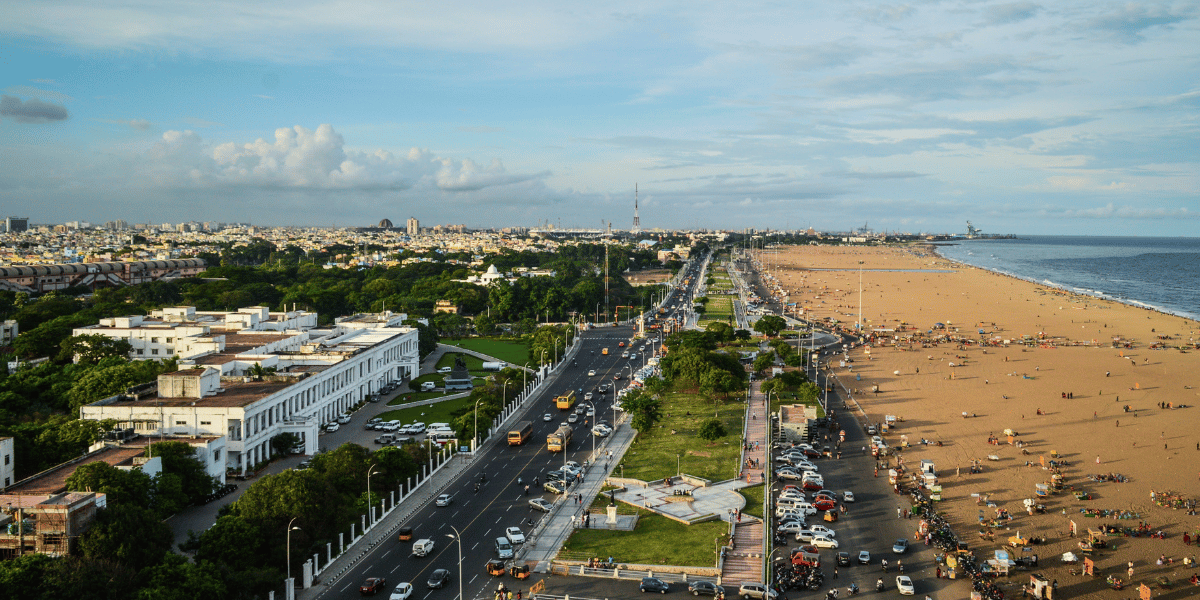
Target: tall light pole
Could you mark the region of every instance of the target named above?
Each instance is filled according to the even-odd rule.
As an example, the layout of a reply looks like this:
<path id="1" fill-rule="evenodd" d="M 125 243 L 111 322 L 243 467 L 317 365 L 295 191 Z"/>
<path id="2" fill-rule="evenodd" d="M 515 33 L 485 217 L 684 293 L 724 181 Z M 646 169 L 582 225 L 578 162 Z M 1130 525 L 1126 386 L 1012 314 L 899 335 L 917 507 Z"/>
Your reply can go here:
<path id="1" fill-rule="evenodd" d="M 543 348 L 541 356 L 539 362 L 540 366 L 545 364 L 544 360 L 547 350 Z"/>
<path id="2" fill-rule="evenodd" d="M 480 398 L 474 405 L 474 413 L 473 436 L 474 444 L 477 449 L 478 442 L 478 434 L 477 430 L 478 416 L 477 410 L 479 402 L 483 400 Z"/>
<path id="3" fill-rule="evenodd" d="M 293 527 L 293 522 L 299 517 L 294 517 L 289 521 L 287 533 L 287 576 L 288 580 L 291 580 L 290 569 L 290 560 L 291 556 L 290 551 L 290 536 L 292 531 L 298 531 L 302 529 L 299 527 Z"/>
<path id="4" fill-rule="evenodd" d="M 453 534 L 445 534 L 448 538 L 456 539 L 458 543 L 459 590 L 459 594 L 458 599 L 461 600 L 464 598 L 462 561 L 462 541 L 460 532 L 453 525 L 449 525 L 455 533 Z"/>
<path id="5" fill-rule="evenodd" d="M 592 402 L 588 402 L 589 409 L 592 414 L 591 422 L 594 429 L 597 425 L 597 413 Z M 595 452 L 596 436 L 594 432 L 592 432 L 592 459 L 594 464 L 596 457 Z"/>
<path id="6" fill-rule="evenodd" d="M 372 464 L 369 469 L 367 474 L 368 508 L 368 514 L 373 517 L 371 510 L 373 508 L 373 504 L 371 492 L 370 479 L 371 475 L 375 472 L 378 472 L 375 469 L 376 465 Z M 374 523 L 374 519 L 372 517 L 372 524 Z"/>
<path id="7" fill-rule="evenodd" d="M 523 382 L 523 392 L 527 391 L 527 384 L 526 379 L 529 365 L 528 361 L 521 366 L 523 366 L 522 370 Z"/>

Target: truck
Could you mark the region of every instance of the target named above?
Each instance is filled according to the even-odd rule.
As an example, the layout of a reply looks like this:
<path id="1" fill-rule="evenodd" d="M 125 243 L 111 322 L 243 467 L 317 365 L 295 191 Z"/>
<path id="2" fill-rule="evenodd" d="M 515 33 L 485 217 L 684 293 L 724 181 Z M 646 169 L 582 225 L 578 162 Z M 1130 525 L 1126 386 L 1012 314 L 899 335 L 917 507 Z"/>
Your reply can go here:
<path id="1" fill-rule="evenodd" d="M 564 395 L 556 396 L 555 401 L 556 405 L 559 410 L 569 410 L 574 406 L 576 399 L 574 390 L 569 390 Z"/>
<path id="2" fill-rule="evenodd" d="M 565 451 L 571 440 L 573 432 L 572 428 L 568 424 L 563 424 L 554 432 L 547 436 L 547 449 L 551 452 L 558 452 Z"/>
<path id="3" fill-rule="evenodd" d="M 529 421 L 520 421 L 513 426 L 509 431 L 507 437 L 508 445 L 512 446 L 523 445 L 528 439 L 532 432 L 532 423 Z"/>
<path id="4" fill-rule="evenodd" d="M 502 369 L 507 367 L 509 364 L 503 361 L 496 362 L 482 362 L 482 369 L 485 371 L 499 371 Z"/>

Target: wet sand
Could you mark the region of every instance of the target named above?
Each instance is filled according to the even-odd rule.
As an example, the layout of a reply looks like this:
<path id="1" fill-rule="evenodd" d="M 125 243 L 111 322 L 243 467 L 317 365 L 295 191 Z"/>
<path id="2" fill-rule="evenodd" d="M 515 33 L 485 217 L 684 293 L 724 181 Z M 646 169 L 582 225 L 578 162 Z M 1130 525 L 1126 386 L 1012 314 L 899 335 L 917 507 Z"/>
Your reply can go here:
<path id="1" fill-rule="evenodd" d="M 902 433 L 912 446 L 902 456 L 914 468 L 922 458 L 935 461 L 946 498 L 939 506 L 980 558 L 988 558 L 1010 535 L 1045 536 L 1049 544 L 1032 548 L 1041 560 L 1039 571 L 1059 582 L 1060 597 L 1132 598 L 1137 590 L 1110 591 L 1103 580 L 1110 572 L 1126 579 L 1126 562 L 1134 561 L 1136 582 L 1161 576 L 1186 580 L 1200 568 L 1181 564 L 1184 556 L 1200 555 L 1200 548 L 1184 546 L 1182 535 L 1200 532 L 1200 518 L 1154 504 L 1149 492 L 1173 492 L 1191 500 L 1200 497 L 1200 351 L 1174 349 L 1200 338 L 1200 326 L 1195 321 L 1079 295 L 953 263 L 920 248 L 793 247 L 768 255 L 772 275 L 806 313 L 803 318 L 834 319 L 853 326 L 858 310 L 859 260 L 862 265 L 864 331 L 883 330 L 884 340 L 850 352 L 851 363 L 842 368 L 836 358 L 830 369 L 853 394 L 872 423 L 892 414 L 904 419 L 899 429 L 887 436 L 889 445 L 899 446 Z M 1065 536 L 1073 519 L 1082 535 L 1101 524 L 1135 526 L 1142 520 L 1167 534 L 1167 539 L 1110 537 L 1117 548 L 1096 553 L 1099 578 L 1071 576 L 1058 557 L 1069 550 L 1081 555 L 1074 540 Z M 1092 500 L 1077 500 L 1069 491 L 1042 499 L 1048 513 L 1027 516 L 1021 500 L 1035 497 L 1035 484 L 1050 481 L 1050 472 L 1039 465 L 1053 450 L 1071 464 L 1063 469 L 1067 485 L 1092 494 Z M 980 509 L 990 519 L 996 510 L 979 504 L 973 494 L 984 495 L 1013 515 L 1009 530 L 997 529 L 995 543 L 978 538 Z M 996 341 L 997 347 L 907 341 L 902 338 L 942 334 Z M 1141 518 L 1126 520 L 1084 517 L 1081 508 L 1131 511 Z M 1014 446 L 987 444 L 989 433 L 1001 437 L 1005 428 L 1016 430 L 1029 455 Z M 1088 475 L 1118 473 L 1129 478 L 1127 483 L 1091 482 Z M 1200 593 L 1184 581 L 1163 595 L 1181 597 Z M 1156 566 L 1159 555 L 1175 558 L 1175 565 Z M 972 460 L 981 462 L 982 474 L 968 474 Z M 922 438 L 943 442 L 942 447 L 918 445 Z M 1027 572 L 1010 579 L 1018 584 L 1028 580 Z M 1159 408 L 1162 402 L 1187 408 Z M 1171 349 L 1149 349 L 1156 342 Z M 1023 335 L 1036 341 L 1022 346 Z"/>

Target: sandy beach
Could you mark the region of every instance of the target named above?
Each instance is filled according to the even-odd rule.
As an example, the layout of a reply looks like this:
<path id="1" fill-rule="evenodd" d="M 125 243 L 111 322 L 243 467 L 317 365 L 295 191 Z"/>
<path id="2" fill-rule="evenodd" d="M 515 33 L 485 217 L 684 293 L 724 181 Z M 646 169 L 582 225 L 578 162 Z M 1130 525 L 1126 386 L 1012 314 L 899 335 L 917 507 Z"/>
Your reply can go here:
<path id="1" fill-rule="evenodd" d="M 1041 560 L 1039 571 L 1059 581 L 1059 597 L 1133 598 L 1137 588 L 1110 591 L 1103 578 L 1112 573 L 1127 580 L 1127 563 L 1133 561 L 1135 583 L 1166 575 L 1176 584 L 1172 590 L 1155 590 L 1155 596 L 1186 597 L 1200 592 L 1185 581 L 1200 569 L 1182 562 L 1200 551 L 1183 543 L 1185 532 L 1194 540 L 1200 521 L 1185 510 L 1158 506 L 1150 494 L 1175 494 L 1189 500 L 1200 498 L 1200 351 L 1177 349 L 1200 339 L 1200 325 L 1195 321 L 1062 291 L 941 259 L 926 248 L 875 248 L 808 246 L 779 249 L 765 255 L 771 274 L 807 319 L 834 319 L 852 326 L 857 319 L 861 260 L 863 329 L 880 335 L 875 342 L 853 351 L 844 367 L 836 356 L 830 368 L 874 423 L 891 414 L 904 419 L 897 431 L 886 436 L 890 445 L 899 446 L 902 433 L 912 446 L 903 452 L 905 463 L 914 466 L 923 458 L 935 461 L 946 498 L 939 506 L 980 557 L 987 558 L 1018 530 L 1025 537 L 1046 536 L 1047 545 L 1032 547 Z M 1108 537 L 1117 547 L 1095 552 L 1098 578 L 1070 575 L 1058 556 L 1080 548 L 1067 534 L 1072 519 L 1082 535 L 1101 524 L 1135 527 L 1143 521 L 1167 539 Z M 1092 500 L 1077 500 L 1070 490 L 1043 498 L 1047 513 L 1027 516 L 1021 500 L 1035 497 L 1035 484 L 1050 481 L 1050 472 L 1041 466 L 1055 452 L 1070 464 L 1062 469 L 1067 485 L 1091 495 Z M 994 543 L 979 538 L 979 516 L 994 517 L 997 507 L 1012 513 L 1011 530 L 997 529 Z M 1126 520 L 1085 516 L 1080 509 L 1127 511 L 1139 516 Z M 1126 482 L 1093 482 L 1088 476 L 1113 473 L 1129 478 Z M 992 345 L 962 344 L 938 335 L 990 341 Z M 1001 431 L 1014 429 L 1023 448 L 1008 444 Z M 976 503 L 983 494 L 996 504 L 995 509 Z M 973 460 L 983 465 L 981 474 L 968 473 Z M 987 443 L 991 433 L 1003 439 L 998 446 Z M 923 439 L 942 441 L 942 446 L 918 444 Z M 1161 554 L 1176 561 L 1157 566 Z M 1028 581 L 1025 571 L 1011 580 Z"/>

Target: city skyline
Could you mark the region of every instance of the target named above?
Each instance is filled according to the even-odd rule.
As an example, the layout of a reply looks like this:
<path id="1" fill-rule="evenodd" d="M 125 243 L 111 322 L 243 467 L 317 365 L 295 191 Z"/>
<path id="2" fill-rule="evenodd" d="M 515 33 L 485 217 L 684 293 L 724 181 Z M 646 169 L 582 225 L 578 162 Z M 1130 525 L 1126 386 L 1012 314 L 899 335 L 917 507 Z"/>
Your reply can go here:
<path id="1" fill-rule="evenodd" d="M 243 3 L 14 2 L 0 26 L 8 68 L 0 83 L 0 200 L 32 222 L 243 222 L 271 226 L 371 226 L 384 218 L 496 228 L 549 222 L 564 227 L 630 229 L 636 184 L 642 228 L 846 230 L 867 221 L 875 231 L 962 232 L 968 219 L 992 234 L 1193 235 L 1197 201 L 1197 8 L 1182 3 L 985 2 L 813 5 L 636 3 L 571 8 L 552 3 L 387 4 Z"/>

